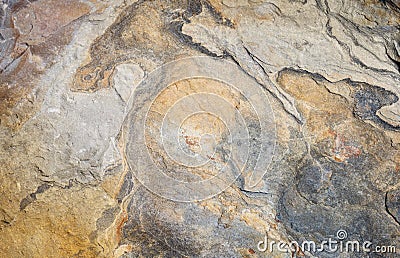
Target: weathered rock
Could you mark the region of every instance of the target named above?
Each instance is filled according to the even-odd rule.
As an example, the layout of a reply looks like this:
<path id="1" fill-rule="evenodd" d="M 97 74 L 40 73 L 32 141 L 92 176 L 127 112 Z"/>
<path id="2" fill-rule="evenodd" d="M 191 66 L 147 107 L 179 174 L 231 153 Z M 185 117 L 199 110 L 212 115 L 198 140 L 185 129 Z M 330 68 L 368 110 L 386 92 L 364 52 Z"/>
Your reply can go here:
<path id="1" fill-rule="evenodd" d="M 397 257 L 400 250 L 400 101 L 399 46 L 400 6 L 397 1 L 217 0 L 140 1 L 132 0 L 103 1 L 5 0 L 0 11 L 0 250 L 2 257 L 336 257 Z M 370 243 L 390 248 L 387 253 L 346 250 L 291 250 L 284 252 L 275 246 L 271 251 L 265 244 L 296 241 L 299 246 L 310 240 L 319 245 L 329 238 Z"/>
<path id="2" fill-rule="evenodd" d="M 36 1 L 32 3 L 20 0 L 21 1 L 3 1 L 3 8 L 6 12 L 2 20 L 2 29 L 1 33 L 2 37 L 0 61 L 0 70 L 2 78 L 0 86 L 0 118 L 3 125 L 14 128 L 18 128 L 38 110 L 40 104 L 43 100 L 43 96 L 46 89 L 40 87 L 39 77 L 43 74 L 44 70 L 49 68 L 56 61 L 64 46 L 70 42 L 74 29 L 79 22 L 79 19 L 90 12 L 90 7 L 86 4 L 79 1 L 70 1 L 62 2 L 50 0 L 46 1 Z"/>

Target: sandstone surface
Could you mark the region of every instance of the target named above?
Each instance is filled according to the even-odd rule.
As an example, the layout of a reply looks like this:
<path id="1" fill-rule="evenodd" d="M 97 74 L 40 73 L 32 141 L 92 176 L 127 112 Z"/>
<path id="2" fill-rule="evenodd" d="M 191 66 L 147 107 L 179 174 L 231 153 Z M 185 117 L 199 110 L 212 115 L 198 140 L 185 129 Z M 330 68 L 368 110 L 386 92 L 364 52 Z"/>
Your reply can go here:
<path id="1" fill-rule="evenodd" d="M 0 11 L 0 257 L 399 257 L 400 251 L 400 2 L 396 0 L 223 0 L 2 0 Z M 372 248 L 385 247 L 387 252 L 331 250 L 326 246 L 324 250 L 262 250 L 259 243 L 265 240 L 286 243 L 313 241 L 318 246 L 329 238 L 342 241 L 372 242 Z"/>

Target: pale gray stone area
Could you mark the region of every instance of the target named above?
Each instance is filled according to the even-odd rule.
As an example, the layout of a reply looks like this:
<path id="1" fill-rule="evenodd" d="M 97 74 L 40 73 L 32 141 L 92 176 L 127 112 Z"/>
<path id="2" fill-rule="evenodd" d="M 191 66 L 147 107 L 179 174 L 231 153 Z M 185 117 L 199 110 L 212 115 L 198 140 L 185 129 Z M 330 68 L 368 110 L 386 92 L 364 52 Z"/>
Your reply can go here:
<path id="1" fill-rule="evenodd" d="M 182 30 L 184 34 L 191 36 L 194 42 L 199 43 L 213 53 L 220 56 L 225 52 L 232 56 L 248 73 L 280 98 L 288 111 L 301 121 L 301 118 L 293 106 L 293 99 L 284 95 L 276 86 L 270 86 L 269 80 L 275 76 L 277 72 L 285 68 L 301 69 L 322 75 L 330 81 L 337 81 L 349 78 L 354 81 L 364 82 L 382 87 L 399 95 L 400 74 L 398 68 L 388 52 L 393 52 L 395 57 L 399 56 L 397 45 L 399 35 L 396 29 L 376 26 L 375 28 L 358 26 L 358 24 L 345 18 L 357 14 L 357 4 L 352 1 L 308 1 L 302 2 L 271 1 L 265 2 L 239 1 L 229 1 L 225 12 L 233 17 L 239 16 L 235 29 L 213 23 L 211 14 L 206 12 L 192 18 L 190 23 L 184 25 Z M 378 111 L 378 115 L 386 122 L 394 126 L 399 126 L 400 122 L 400 102 L 396 103 L 390 106 L 386 106 Z M 347 9 L 348 5 L 353 8 Z"/>

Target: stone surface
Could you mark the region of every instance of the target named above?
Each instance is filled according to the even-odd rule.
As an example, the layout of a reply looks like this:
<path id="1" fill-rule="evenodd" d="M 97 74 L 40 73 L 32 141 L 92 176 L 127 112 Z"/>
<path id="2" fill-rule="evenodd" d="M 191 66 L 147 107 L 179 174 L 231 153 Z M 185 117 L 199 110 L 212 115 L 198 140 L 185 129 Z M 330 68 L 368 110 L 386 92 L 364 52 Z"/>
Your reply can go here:
<path id="1" fill-rule="evenodd" d="M 36 1 L 32 3 L 28 1 L 11 1 L 3 1 L 2 6 L 5 13 L 1 17 L 1 40 L 0 70 L 2 75 L 0 90 L 1 103 L 0 108 L 1 124 L 13 128 L 18 128 L 37 111 L 43 99 L 43 94 L 48 89 L 39 86 L 39 76 L 56 61 L 64 46 L 70 42 L 74 29 L 79 23 L 82 16 L 87 15 L 90 11 L 88 4 L 78 1 Z"/>
<path id="2" fill-rule="evenodd" d="M 67 0 L 2 0 L 0 11 L 0 257 L 375 257 L 397 257 L 400 253 L 400 73 L 400 5 L 399 1 L 357 0 L 328 1 L 312 0 L 143 0 Z M 318 245 L 329 238 L 356 241 L 371 241 L 373 246 L 396 247 L 391 253 L 320 250 L 264 250 L 260 248 L 267 237 L 270 242 L 313 241 Z"/>

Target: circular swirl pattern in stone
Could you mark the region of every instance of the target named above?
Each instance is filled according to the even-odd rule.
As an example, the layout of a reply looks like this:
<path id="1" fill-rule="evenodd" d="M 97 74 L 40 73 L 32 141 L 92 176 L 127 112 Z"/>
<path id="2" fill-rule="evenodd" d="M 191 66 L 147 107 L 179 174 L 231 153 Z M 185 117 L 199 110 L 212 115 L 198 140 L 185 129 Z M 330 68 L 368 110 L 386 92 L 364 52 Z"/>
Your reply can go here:
<path id="1" fill-rule="evenodd" d="M 127 162 L 137 179 L 148 189 L 154 193 L 171 200 L 188 202 L 206 199 L 220 193 L 241 177 L 245 188 L 252 188 L 260 182 L 272 158 L 275 146 L 275 126 L 272 109 L 263 88 L 234 64 L 230 62 L 207 57 L 193 57 L 169 63 L 154 71 L 138 86 L 132 99 L 133 105 L 128 115 L 126 125 L 128 129 L 126 150 Z"/>

